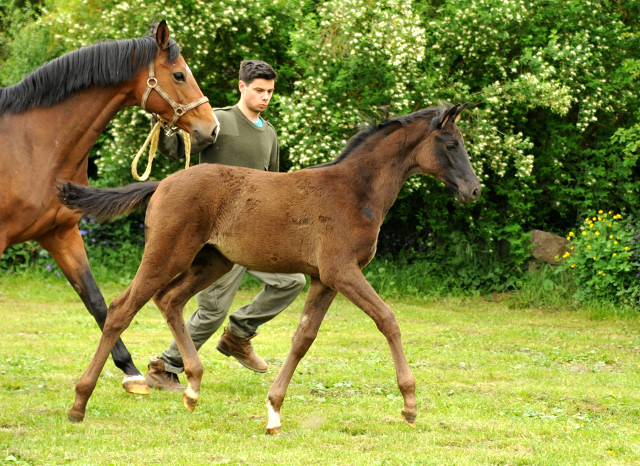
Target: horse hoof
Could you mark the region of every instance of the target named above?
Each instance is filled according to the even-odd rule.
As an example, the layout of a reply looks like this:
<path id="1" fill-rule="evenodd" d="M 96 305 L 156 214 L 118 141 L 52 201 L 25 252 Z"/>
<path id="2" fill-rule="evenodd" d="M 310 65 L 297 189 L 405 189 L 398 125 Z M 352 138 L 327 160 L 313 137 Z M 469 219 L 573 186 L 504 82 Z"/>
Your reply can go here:
<path id="1" fill-rule="evenodd" d="M 402 411 L 402 415 L 405 422 L 407 424 L 412 428 L 416 428 L 416 422 L 417 414 L 415 413 L 409 413 L 403 410 Z"/>
<path id="2" fill-rule="evenodd" d="M 282 430 L 281 426 L 278 426 L 274 427 L 268 427 L 266 431 L 268 435 L 278 436 L 281 434 Z"/>
<path id="3" fill-rule="evenodd" d="M 73 423 L 78 423 L 82 422 L 84 418 L 84 414 L 76 413 L 75 414 L 72 410 L 68 410 L 68 420 Z"/>
<path id="4" fill-rule="evenodd" d="M 189 412 L 193 412 L 197 404 L 198 400 L 198 394 L 191 389 L 191 387 L 186 387 L 188 388 L 184 391 L 183 398 L 183 403 L 186 408 Z"/>
<path id="5" fill-rule="evenodd" d="M 122 385 L 125 391 L 132 394 L 141 395 L 148 395 L 150 392 L 149 388 L 143 376 L 141 374 L 136 376 L 126 376 L 123 380 Z"/>
<path id="6" fill-rule="evenodd" d="M 193 399 L 185 395 L 183 397 L 183 403 L 185 407 L 189 412 L 193 412 L 194 411 L 197 404 L 197 399 Z"/>

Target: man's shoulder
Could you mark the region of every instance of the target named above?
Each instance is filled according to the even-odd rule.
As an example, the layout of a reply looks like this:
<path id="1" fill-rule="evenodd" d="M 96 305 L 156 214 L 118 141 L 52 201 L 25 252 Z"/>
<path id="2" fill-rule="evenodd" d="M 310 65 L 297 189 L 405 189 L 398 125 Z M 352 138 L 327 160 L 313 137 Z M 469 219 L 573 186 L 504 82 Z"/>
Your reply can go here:
<path id="1" fill-rule="evenodd" d="M 275 134 L 276 130 L 275 127 L 268 121 L 263 119 L 264 123 L 266 123 L 267 126 L 271 128 L 271 131 L 272 129 Z"/>
<path id="2" fill-rule="evenodd" d="M 235 118 L 234 112 L 233 111 L 234 107 L 233 106 L 230 106 L 226 107 L 214 108 L 214 111 L 217 117 L 220 118 L 226 119 Z"/>

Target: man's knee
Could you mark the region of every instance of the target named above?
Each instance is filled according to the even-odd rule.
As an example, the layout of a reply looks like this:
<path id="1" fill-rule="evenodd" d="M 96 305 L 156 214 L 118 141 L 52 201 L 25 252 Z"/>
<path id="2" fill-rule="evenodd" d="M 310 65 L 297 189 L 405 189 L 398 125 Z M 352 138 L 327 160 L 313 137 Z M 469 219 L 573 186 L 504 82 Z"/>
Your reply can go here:
<path id="1" fill-rule="evenodd" d="M 306 277 L 302 274 L 289 274 L 290 281 L 284 288 L 293 290 L 298 291 L 302 290 L 306 284 Z"/>

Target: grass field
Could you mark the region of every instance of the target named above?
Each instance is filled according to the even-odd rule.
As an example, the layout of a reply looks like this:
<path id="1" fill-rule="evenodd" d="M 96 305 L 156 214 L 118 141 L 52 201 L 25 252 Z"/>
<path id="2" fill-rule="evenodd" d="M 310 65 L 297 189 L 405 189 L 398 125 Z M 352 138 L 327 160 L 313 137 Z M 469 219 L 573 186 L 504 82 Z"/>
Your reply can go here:
<path id="1" fill-rule="evenodd" d="M 417 382 L 419 409 L 417 428 L 412 429 L 401 421 L 401 402 L 388 346 L 370 319 L 340 296 L 331 308 L 317 340 L 295 374 L 282 409 L 283 433 L 277 437 L 265 436 L 266 414 L 263 400 L 286 354 L 302 308 L 303 295 L 279 317 L 263 326 L 253 345 L 271 366 L 267 374 L 255 374 L 214 350 L 217 336 L 200 350 L 205 369 L 200 404 L 191 415 L 182 407 L 181 394 L 156 392 L 144 397 L 126 394 L 120 387 L 121 375 L 109 359 L 89 404 L 83 424 L 68 423 L 66 413 L 74 398 L 74 383 L 86 367 L 97 344 L 100 332 L 66 281 L 2 275 L 0 283 L 0 464 L 503 464 L 640 464 L 640 321 L 637 317 L 596 319 L 588 311 L 511 309 L 499 297 L 434 299 L 423 302 L 389 301 L 400 322 L 405 350 Z M 141 371 L 170 341 L 169 331 L 153 303 L 142 309 L 123 337 Z M 123 285 L 102 284 L 108 302 L 122 291 Z M 237 305 L 251 299 L 251 289 L 239 294 Z"/>

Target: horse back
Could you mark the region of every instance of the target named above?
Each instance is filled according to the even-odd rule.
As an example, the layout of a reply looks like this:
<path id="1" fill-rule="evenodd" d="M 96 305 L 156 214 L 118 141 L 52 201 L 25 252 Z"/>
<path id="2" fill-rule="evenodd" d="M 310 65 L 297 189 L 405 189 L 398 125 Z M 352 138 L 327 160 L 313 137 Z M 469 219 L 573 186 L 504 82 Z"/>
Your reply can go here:
<path id="1" fill-rule="evenodd" d="M 316 276 L 323 256 L 330 255 L 336 245 L 351 244 L 352 258 L 339 247 L 343 258 L 367 263 L 372 256 L 379 228 L 358 209 L 354 196 L 349 190 L 339 189 L 349 181 L 329 171 L 305 170 L 288 173 L 276 173 L 215 164 L 202 164 L 174 174 L 162 182 L 151 201 L 147 216 L 147 229 L 160 228 L 161 223 L 171 218 L 177 228 L 187 228 L 187 233 L 215 247 L 231 261 L 256 270 L 279 272 L 300 272 Z"/>

